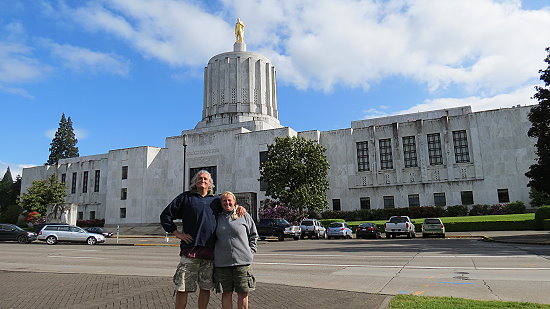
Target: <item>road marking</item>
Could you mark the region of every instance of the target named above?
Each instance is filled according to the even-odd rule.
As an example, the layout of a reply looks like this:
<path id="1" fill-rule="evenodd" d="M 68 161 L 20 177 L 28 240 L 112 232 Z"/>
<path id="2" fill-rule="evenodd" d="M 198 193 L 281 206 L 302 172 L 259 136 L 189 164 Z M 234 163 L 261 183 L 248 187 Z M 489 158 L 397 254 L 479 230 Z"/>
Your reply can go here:
<path id="1" fill-rule="evenodd" d="M 416 296 L 421 294 L 425 292 L 425 290 L 417 292 L 416 292 L 412 295 L 416 295 Z"/>
<path id="2" fill-rule="evenodd" d="M 537 255 L 528 254 L 524 255 L 495 256 L 481 255 L 438 255 L 434 256 L 424 255 L 405 255 L 399 256 L 377 255 L 336 255 L 338 254 L 330 255 L 325 255 L 303 254 L 294 254 L 272 253 L 258 253 L 254 256 L 279 256 L 302 257 L 337 257 L 360 258 L 446 258 L 444 259 L 451 258 L 506 258 L 504 259 L 515 258 L 538 257 Z"/>
<path id="3" fill-rule="evenodd" d="M 338 267 L 353 267 L 376 268 L 394 268 L 417 269 L 456 269 L 479 270 L 550 270 L 550 268 L 542 267 L 537 268 L 503 267 L 458 267 L 454 266 L 450 267 L 442 266 L 414 266 L 392 265 L 382 265 L 348 264 L 330 264 L 308 263 L 295 263 L 273 262 L 255 262 L 252 264 L 259 265 L 276 265 L 299 266 L 315 266 Z"/>
<path id="4" fill-rule="evenodd" d="M 440 283 L 451 284 L 466 285 L 471 284 L 473 283 L 463 282 L 438 282 Z"/>
<path id="5" fill-rule="evenodd" d="M 61 258 L 84 259 L 107 259 L 103 257 L 97 257 L 79 256 L 72 256 L 54 255 L 49 255 L 46 257 L 51 258 Z"/>

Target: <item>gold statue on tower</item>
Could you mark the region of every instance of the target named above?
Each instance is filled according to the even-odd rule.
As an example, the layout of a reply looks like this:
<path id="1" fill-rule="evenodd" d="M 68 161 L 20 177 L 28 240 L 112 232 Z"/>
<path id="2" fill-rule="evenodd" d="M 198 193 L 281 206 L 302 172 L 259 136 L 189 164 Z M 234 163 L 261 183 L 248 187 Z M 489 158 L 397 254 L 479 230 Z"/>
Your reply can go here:
<path id="1" fill-rule="evenodd" d="M 237 21 L 235 25 L 235 28 L 236 42 L 240 43 L 244 43 L 244 23 L 239 19 L 241 18 L 237 18 Z"/>

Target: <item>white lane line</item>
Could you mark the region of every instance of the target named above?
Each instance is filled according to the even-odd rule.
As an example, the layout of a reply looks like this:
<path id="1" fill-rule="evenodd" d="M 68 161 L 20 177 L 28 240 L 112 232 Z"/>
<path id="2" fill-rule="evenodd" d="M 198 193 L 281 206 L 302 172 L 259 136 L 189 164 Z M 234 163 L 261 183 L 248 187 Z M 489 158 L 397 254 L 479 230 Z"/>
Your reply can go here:
<path id="1" fill-rule="evenodd" d="M 105 259 L 107 258 L 99 257 L 86 257 L 70 256 L 63 256 L 59 255 L 57 256 L 47 256 L 50 258 L 65 258 L 82 259 Z"/>
<path id="2" fill-rule="evenodd" d="M 536 255 L 519 255 L 499 256 L 477 255 L 413 255 L 392 256 L 378 255 L 329 255 L 307 254 L 290 254 L 268 253 L 258 253 L 254 256 L 279 256 L 302 257 L 337 257 L 360 258 L 446 258 L 444 259 L 451 258 L 507 258 L 505 259 L 514 258 L 539 257 Z"/>
<path id="3" fill-rule="evenodd" d="M 417 269 L 457 269 L 480 270 L 550 270 L 550 268 L 541 267 L 537 268 L 531 268 L 523 267 L 525 268 L 515 267 L 461 267 L 431 266 L 414 266 L 392 265 L 368 265 L 346 264 L 327 264 L 305 263 L 292 263 L 270 262 L 254 262 L 253 265 L 275 265 L 298 266 L 310 266 L 339 267 L 353 267 L 376 268 L 394 268 Z"/>

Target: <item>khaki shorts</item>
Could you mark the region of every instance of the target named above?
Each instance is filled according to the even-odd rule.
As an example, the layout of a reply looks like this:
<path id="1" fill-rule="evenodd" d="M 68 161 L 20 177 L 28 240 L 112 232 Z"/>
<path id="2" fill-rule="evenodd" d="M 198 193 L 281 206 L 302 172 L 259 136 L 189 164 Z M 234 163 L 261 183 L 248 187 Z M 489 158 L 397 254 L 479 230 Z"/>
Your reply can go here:
<path id="1" fill-rule="evenodd" d="M 252 273 L 252 269 L 250 265 L 246 265 L 244 266 L 220 267 L 216 267 L 214 271 L 214 280 L 215 288 L 217 293 L 236 292 L 248 292 L 254 290 L 256 285 L 255 278 Z"/>
<path id="2" fill-rule="evenodd" d="M 176 272 L 173 277 L 176 291 L 183 292 L 193 292 L 197 290 L 197 282 L 200 290 L 213 290 L 213 261 L 211 260 L 189 258 L 185 256 L 181 256 L 180 262 L 177 267 Z"/>

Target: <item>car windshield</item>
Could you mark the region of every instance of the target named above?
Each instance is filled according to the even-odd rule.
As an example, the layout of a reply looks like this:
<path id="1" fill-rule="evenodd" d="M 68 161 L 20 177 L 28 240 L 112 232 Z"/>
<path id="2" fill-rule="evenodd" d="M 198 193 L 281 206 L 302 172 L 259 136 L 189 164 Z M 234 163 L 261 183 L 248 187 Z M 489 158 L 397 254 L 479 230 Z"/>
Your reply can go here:
<path id="1" fill-rule="evenodd" d="M 407 221 L 406 218 L 402 217 L 392 217 L 389 222 L 394 223 L 403 223 Z"/>
<path id="2" fill-rule="evenodd" d="M 283 219 L 276 219 L 275 222 L 279 224 L 285 224 L 289 225 L 290 224 L 287 220 Z"/>
<path id="3" fill-rule="evenodd" d="M 426 224 L 441 224 L 441 221 L 438 219 L 425 219 L 424 222 Z"/>
<path id="4" fill-rule="evenodd" d="M 371 223 L 370 223 L 363 223 L 358 226 L 363 227 L 371 227 L 375 225 Z"/>
<path id="5" fill-rule="evenodd" d="M 330 223 L 329 227 L 342 227 L 343 225 L 343 223 L 337 222 L 332 222 L 334 223 Z"/>
<path id="6" fill-rule="evenodd" d="M 302 221 L 301 225 L 307 226 L 311 226 L 313 225 L 313 221 L 309 221 L 310 220 L 306 221 Z"/>

